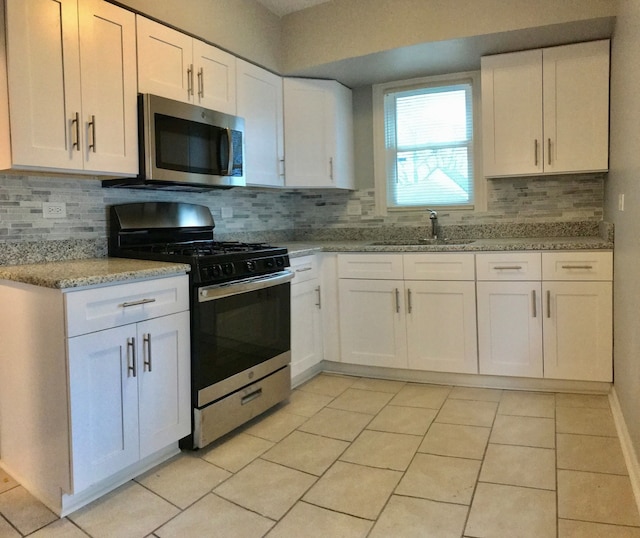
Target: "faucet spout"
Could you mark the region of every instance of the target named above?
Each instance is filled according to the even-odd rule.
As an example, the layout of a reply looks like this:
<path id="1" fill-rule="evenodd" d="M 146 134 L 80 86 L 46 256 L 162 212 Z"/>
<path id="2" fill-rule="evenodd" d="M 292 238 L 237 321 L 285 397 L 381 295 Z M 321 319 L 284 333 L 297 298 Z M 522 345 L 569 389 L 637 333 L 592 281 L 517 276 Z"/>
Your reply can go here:
<path id="1" fill-rule="evenodd" d="M 426 208 L 429 213 L 429 217 L 431 224 L 431 238 L 437 241 L 438 237 L 438 216 L 436 211 L 431 209 Z"/>

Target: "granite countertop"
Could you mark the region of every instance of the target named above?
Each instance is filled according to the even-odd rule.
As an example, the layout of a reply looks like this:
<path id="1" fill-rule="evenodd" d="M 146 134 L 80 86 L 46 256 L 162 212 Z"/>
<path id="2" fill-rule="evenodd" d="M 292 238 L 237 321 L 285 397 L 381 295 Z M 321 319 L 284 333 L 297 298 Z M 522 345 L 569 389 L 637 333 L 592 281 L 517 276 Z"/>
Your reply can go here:
<path id="1" fill-rule="evenodd" d="M 50 288 L 64 289 L 98 285 L 109 283 L 122 282 L 148 278 L 168 276 L 185 273 L 190 270 L 190 266 L 185 264 L 118 258 L 92 258 L 20 265 L 6 266 L 0 266 L 0 279 L 8 280 Z"/>
<path id="2" fill-rule="evenodd" d="M 294 258 L 321 252 L 461 252 L 504 251 L 513 251 L 530 250 L 534 251 L 553 250 L 613 250 L 613 242 L 597 237 L 554 237 L 534 238 L 524 237 L 523 238 L 478 239 L 449 244 L 426 245 L 414 244 L 391 244 L 395 241 L 388 241 L 386 245 L 373 244 L 377 241 L 368 240 L 358 241 L 320 241 L 286 242 L 282 245 L 288 248 L 290 257 Z"/>

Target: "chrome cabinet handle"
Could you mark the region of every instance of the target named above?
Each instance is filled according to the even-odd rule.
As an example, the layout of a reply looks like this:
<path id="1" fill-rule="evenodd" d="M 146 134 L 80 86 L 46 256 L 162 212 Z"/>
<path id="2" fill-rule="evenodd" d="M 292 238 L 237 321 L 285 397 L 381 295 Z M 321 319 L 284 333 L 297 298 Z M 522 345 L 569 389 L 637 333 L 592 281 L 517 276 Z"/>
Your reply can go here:
<path id="1" fill-rule="evenodd" d="M 146 356 L 143 357 L 143 372 L 145 369 L 149 372 L 153 371 L 152 370 L 152 362 L 151 341 L 151 337 L 150 333 L 143 334 L 143 344 L 146 348 Z"/>
<path id="2" fill-rule="evenodd" d="M 329 160 L 330 174 L 329 174 L 331 182 L 332 181 L 334 181 L 334 160 L 332 156 Z"/>
<path id="3" fill-rule="evenodd" d="M 204 98 L 204 79 L 203 68 L 201 67 L 198 71 L 197 75 L 198 77 L 198 94 L 200 98 Z"/>
<path id="4" fill-rule="evenodd" d="M 407 297 L 407 301 L 408 305 L 407 304 L 408 313 L 411 314 L 412 312 L 413 307 L 412 306 L 412 294 L 411 289 L 408 289 Z"/>
<path id="5" fill-rule="evenodd" d="M 548 138 L 547 142 L 547 144 L 548 164 L 551 165 L 551 140 L 552 139 Z"/>
<path id="6" fill-rule="evenodd" d="M 296 269 L 296 273 L 309 271 L 312 270 L 312 267 L 306 267 L 304 268 Z"/>
<path id="7" fill-rule="evenodd" d="M 551 294 L 550 290 L 547 290 L 546 294 L 547 304 L 547 318 L 551 318 Z"/>
<path id="8" fill-rule="evenodd" d="M 534 163 L 535 167 L 537 167 L 539 162 L 538 155 L 538 141 L 539 140 L 535 139 L 534 144 Z"/>
<path id="9" fill-rule="evenodd" d="M 317 286 L 315 290 L 317 293 L 317 301 L 316 306 L 319 308 L 317 309 L 321 309 L 321 290 L 320 286 Z"/>
<path id="10" fill-rule="evenodd" d="M 533 318 L 536 318 L 537 316 L 537 306 L 536 289 L 532 290 L 532 298 L 533 314 Z"/>
<path id="11" fill-rule="evenodd" d="M 95 153 L 96 153 L 96 126 L 95 115 L 91 115 L 91 119 L 88 124 L 90 128 L 91 135 L 91 142 L 88 147 L 90 149 Z"/>
<path id="12" fill-rule="evenodd" d="M 397 287 L 395 290 L 396 314 L 400 312 L 400 295 L 399 290 Z"/>
<path id="13" fill-rule="evenodd" d="M 593 269 L 593 265 L 564 265 L 563 264 L 562 269 L 576 269 L 589 270 Z"/>
<path id="14" fill-rule="evenodd" d="M 80 113 L 76 112 L 74 117 L 71 122 L 72 130 L 75 123 L 74 136 L 72 142 L 72 148 L 76 148 L 76 151 L 80 151 L 80 119 L 79 114 Z"/>
<path id="15" fill-rule="evenodd" d="M 154 298 L 145 298 L 147 299 L 142 299 L 137 301 L 125 302 L 119 305 L 118 306 L 122 308 L 127 308 L 129 307 L 142 305 L 155 302 L 157 300 Z"/>
<path id="16" fill-rule="evenodd" d="M 187 82 L 188 86 L 187 90 L 189 95 L 193 96 L 194 94 L 193 81 L 193 64 L 192 65 L 191 63 L 187 69 Z"/>
<path id="17" fill-rule="evenodd" d="M 135 337 L 127 338 L 127 377 L 129 377 L 129 372 L 131 372 L 133 377 L 137 377 L 136 355 L 135 342 Z"/>
<path id="18" fill-rule="evenodd" d="M 494 269 L 497 270 L 521 270 L 522 268 L 522 266 L 495 266 Z"/>

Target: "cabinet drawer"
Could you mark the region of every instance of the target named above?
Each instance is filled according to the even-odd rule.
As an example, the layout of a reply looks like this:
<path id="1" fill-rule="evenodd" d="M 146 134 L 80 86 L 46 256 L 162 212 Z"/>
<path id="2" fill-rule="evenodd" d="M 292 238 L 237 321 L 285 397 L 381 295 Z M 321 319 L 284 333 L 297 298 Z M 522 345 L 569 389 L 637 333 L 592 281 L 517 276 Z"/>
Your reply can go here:
<path id="1" fill-rule="evenodd" d="M 174 313 L 189 310 L 188 275 L 169 277 L 94 288 L 66 293 L 65 298 L 67 325 L 67 336 L 71 337 Z"/>
<path id="2" fill-rule="evenodd" d="M 404 276 L 405 280 L 412 280 L 471 281 L 475 280 L 474 254 L 466 253 L 429 253 L 425 254 L 404 254 Z"/>
<path id="3" fill-rule="evenodd" d="M 375 279 L 389 280 L 403 280 L 403 254 L 346 254 L 338 256 L 338 274 L 339 278 Z"/>
<path id="4" fill-rule="evenodd" d="M 560 252 L 542 253 L 543 280 L 585 280 L 608 281 L 612 280 L 613 273 L 612 252 L 592 251 L 577 251 L 573 252 Z"/>
<path id="5" fill-rule="evenodd" d="M 514 252 L 504 253 L 500 253 L 482 253 L 476 255 L 476 263 L 477 279 L 483 281 L 512 281 L 541 280 L 541 253 L 519 252 Z"/>
<path id="6" fill-rule="evenodd" d="M 318 277 L 318 266 L 316 256 L 312 255 L 313 256 L 307 256 L 296 258 L 290 260 L 291 268 L 295 276 L 292 285 L 319 278 Z"/>

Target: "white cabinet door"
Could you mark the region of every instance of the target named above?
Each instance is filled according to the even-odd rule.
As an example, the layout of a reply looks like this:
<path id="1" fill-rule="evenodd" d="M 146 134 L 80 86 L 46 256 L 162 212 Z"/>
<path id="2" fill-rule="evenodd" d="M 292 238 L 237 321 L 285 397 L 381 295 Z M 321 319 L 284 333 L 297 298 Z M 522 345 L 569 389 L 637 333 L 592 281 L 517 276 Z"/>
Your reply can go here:
<path id="1" fill-rule="evenodd" d="M 73 491 L 81 491 L 139 460 L 138 411 L 138 383 L 135 360 L 135 325 L 130 325 L 68 339 L 69 387 Z"/>
<path id="2" fill-rule="evenodd" d="M 540 282 L 477 282 L 477 302 L 479 369 L 481 374 L 539 377 L 543 377 L 542 332 L 542 314 L 540 306 L 540 298 L 541 286 Z"/>
<path id="3" fill-rule="evenodd" d="M 496 55 L 482 58 L 483 150 L 484 172 L 486 176 L 502 176 L 563 173 L 606 170 L 608 166 L 609 64 L 609 40 L 603 40 L 521 52 Z"/>
<path id="4" fill-rule="evenodd" d="M 541 173 L 543 169 L 542 140 L 543 133 L 542 114 L 542 50 L 533 50 L 485 57 L 481 59 L 482 108 L 483 124 L 483 164 L 485 176 L 527 175 Z"/>
<path id="5" fill-rule="evenodd" d="M 83 0 L 80 4 L 79 14 L 82 84 L 82 102 L 81 137 L 84 141 L 82 148 L 85 171 L 138 174 L 137 105 L 135 18 L 134 14 L 100 0 Z"/>
<path id="6" fill-rule="evenodd" d="M 193 83 L 193 61 L 192 38 L 182 33 L 143 17 L 137 15 L 138 84 L 138 92 L 143 93 L 149 93 L 184 102 L 192 101 L 194 93 Z"/>
<path id="7" fill-rule="evenodd" d="M 319 283 L 316 278 L 299 283 L 294 283 L 291 288 L 291 374 L 294 378 L 308 370 L 317 364 L 322 360 L 322 333 L 320 293 Z"/>
<path id="8" fill-rule="evenodd" d="M 80 171 L 105 174 L 135 174 L 138 170 L 135 41 L 134 14 L 115 6 L 98 0 L 10 0 L 7 4 L 8 36 L 8 69 L 11 119 L 12 163 L 13 167 Z"/>
<path id="9" fill-rule="evenodd" d="M 202 41 L 193 39 L 193 58 L 195 103 L 202 107 L 233 115 L 236 115 L 236 60 L 234 56 Z"/>
<path id="10" fill-rule="evenodd" d="M 286 185 L 293 187 L 322 187 L 353 188 L 353 159 L 351 91 L 334 81 L 323 80 L 284 78 L 285 161 Z"/>
<path id="11" fill-rule="evenodd" d="M 237 115 L 245 119 L 245 173 L 247 185 L 270 186 L 284 186 L 284 148 L 283 85 L 282 78 L 238 58 L 237 63 Z"/>
<path id="12" fill-rule="evenodd" d="M 341 356 L 342 362 L 365 365 L 403 368 L 407 367 L 406 333 L 403 298 L 405 285 L 402 281 L 384 280 L 361 280 L 339 279 L 339 305 Z"/>
<path id="13" fill-rule="evenodd" d="M 609 41 L 605 40 L 543 49 L 544 152 L 545 156 L 544 166 L 545 172 L 555 173 L 575 171 L 595 171 L 608 169 L 609 107 Z"/>
<path id="14" fill-rule="evenodd" d="M 12 165 L 19 168 L 44 167 L 82 170 L 82 153 L 73 146 L 74 142 L 83 143 L 78 137 L 82 132 L 76 120 L 81 123 L 80 58 L 78 27 L 77 0 L 6 0 L 9 96 L 11 128 Z"/>
<path id="15" fill-rule="evenodd" d="M 546 378 L 552 378 L 612 382 L 612 282 L 543 282 L 544 301 L 544 370 Z"/>
<path id="16" fill-rule="evenodd" d="M 405 281 L 407 297 L 407 313 L 408 367 L 412 369 L 464 373 L 478 373 L 475 282 L 447 281 Z"/>
<path id="17" fill-rule="evenodd" d="M 230 114 L 236 114 L 236 74 L 235 57 L 215 47 L 154 21 L 138 16 L 137 21 L 138 56 L 138 92 L 149 93 L 184 102 L 191 102 L 203 107 Z"/>
<path id="18" fill-rule="evenodd" d="M 189 330 L 189 312 L 182 312 L 158 318 L 137 324 L 138 365 L 139 401 L 140 458 L 143 458 L 167 446 L 191 432 L 190 362 L 188 358 L 190 353 Z"/>

